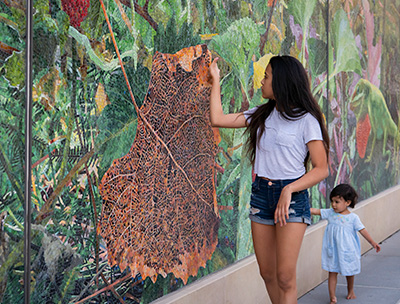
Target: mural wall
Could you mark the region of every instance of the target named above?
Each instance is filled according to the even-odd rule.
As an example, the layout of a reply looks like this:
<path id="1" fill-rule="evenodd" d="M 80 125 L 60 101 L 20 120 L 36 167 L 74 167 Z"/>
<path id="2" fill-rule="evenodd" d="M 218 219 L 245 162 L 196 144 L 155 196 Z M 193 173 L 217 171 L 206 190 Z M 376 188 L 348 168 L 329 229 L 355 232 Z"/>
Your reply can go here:
<path id="1" fill-rule="evenodd" d="M 329 1 L 305 0 L 204 0 L 200 1 L 184 0 L 34 0 L 34 17 L 32 203 L 31 303 L 147 303 L 252 254 L 248 203 L 253 175 L 245 151 L 243 129 L 212 129 L 208 120 L 208 101 L 209 87 L 207 69 L 212 57 L 220 57 L 223 105 L 225 112 L 242 111 L 265 102 L 261 97 L 260 82 L 270 57 L 279 54 L 289 54 L 298 58 L 308 71 L 314 93 L 325 115 L 331 141 L 329 179 L 310 189 L 313 207 L 326 207 L 330 189 L 339 183 L 350 182 L 358 191 L 363 200 L 399 183 L 400 110 L 400 0 L 351 0 Z M 23 303 L 24 156 L 25 76 L 25 2 L 18 0 L 0 0 L 0 303 Z"/>

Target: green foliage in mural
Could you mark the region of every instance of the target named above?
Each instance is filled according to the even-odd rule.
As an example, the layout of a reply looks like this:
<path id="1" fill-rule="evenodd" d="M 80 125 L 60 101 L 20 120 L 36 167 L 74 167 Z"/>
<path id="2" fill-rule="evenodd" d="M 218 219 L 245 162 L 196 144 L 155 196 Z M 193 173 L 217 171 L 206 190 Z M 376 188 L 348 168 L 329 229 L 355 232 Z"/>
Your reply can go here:
<path id="1" fill-rule="evenodd" d="M 308 41 L 309 51 L 310 49 L 309 56 L 309 65 L 312 78 L 313 82 L 314 81 L 316 77 L 326 72 L 326 66 L 328 58 L 327 59 L 326 50 L 326 45 L 327 45 L 324 41 L 314 38 L 310 38 Z"/>
<path id="2" fill-rule="evenodd" d="M 382 142 L 382 155 L 390 157 L 391 153 L 386 147 L 389 139 L 393 139 L 398 143 L 400 139 L 400 132 L 395 122 L 394 122 L 388 109 L 383 95 L 381 91 L 367 80 L 361 79 L 357 84 L 355 88 L 354 97 L 352 100 L 351 105 L 354 110 L 357 120 L 359 120 L 367 116 L 370 121 L 372 133 L 371 136 L 372 144 L 371 142 L 370 154 L 365 161 L 370 162 L 372 157 L 377 140 Z M 389 159 L 386 167 L 388 167 L 390 158 Z"/>
<path id="3" fill-rule="evenodd" d="M 242 92 L 247 95 L 249 79 L 251 75 L 249 75 L 249 70 L 252 63 L 252 57 L 257 54 L 258 46 L 259 45 L 258 40 L 260 36 L 264 31 L 262 27 L 259 26 L 249 18 L 244 18 L 232 23 L 225 34 L 216 36 L 211 43 L 210 48 L 216 51 L 231 67 L 234 74 L 238 79 L 242 87 Z"/>
<path id="4" fill-rule="evenodd" d="M 300 25 L 303 30 L 303 39 L 301 49 L 300 61 L 305 65 L 306 61 L 305 60 L 305 50 L 306 44 L 307 34 L 309 30 L 309 26 L 310 20 L 313 14 L 315 6 L 317 1 L 315 0 L 301 0 L 297 1 L 290 1 L 288 7 L 289 10 L 292 14 L 296 23 Z"/>
<path id="5" fill-rule="evenodd" d="M 192 24 L 184 23 L 178 32 L 177 28 L 176 23 L 174 18 L 171 18 L 168 23 L 165 30 L 163 24 L 160 24 L 157 29 L 157 33 L 154 38 L 154 50 L 163 53 L 168 53 L 172 54 L 186 47 L 193 46 L 200 44 L 201 40 L 199 35 L 194 35 L 193 30 Z"/>
<path id="6" fill-rule="evenodd" d="M 361 75 L 361 68 L 359 56 L 359 52 L 356 45 L 353 32 L 352 32 L 346 15 L 343 10 L 339 10 L 335 15 L 333 21 L 332 29 L 333 29 L 335 57 L 336 61 L 334 70 L 333 74 L 336 74 L 340 72 L 354 72 Z"/>
<path id="7" fill-rule="evenodd" d="M 331 175 L 327 182 L 311 189 L 314 207 L 326 206 L 326 196 L 335 183 L 350 182 L 359 192 L 362 200 L 399 183 L 399 95 L 400 71 L 398 62 L 400 46 L 399 33 L 399 0 L 391 1 L 390 9 L 365 1 L 330 2 L 329 42 L 326 38 L 325 2 L 317 1 L 220 0 L 118 1 L 105 0 L 104 4 L 120 51 L 136 103 L 140 106 L 147 93 L 154 52 L 173 53 L 187 46 L 205 43 L 220 60 L 223 108 L 226 113 L 246 110 L 263 102 L 260 90 L 254 86 L 254 63 L 266 54 L 280 52 L 298 57 L 309 72 L 312 88 L 324 111 L 331 139 L 330 169 Z M 32 299 L 36 302 L 56 303 L 82 300 L 103 303 L 147 303 L 184 285 L 170 274 L 154 283 L 141 277 L 129 278 L 116 267 L 108 267 L 105 246 L 95 230 L 102 203 L 97 186 L 112 161 L 126 154 L 131 147 L 136 132 L 137 116 L 125 82 L 100 2 L 92 0 L 86 17 L 77 28 L 70 26 L 70 18 L 63 10 L 61 1 L 34 1 L 35 12 L 34 29 L 35 38 L 34 57 L 32 182 L 33 218 L 36 224 L 32 241 Z M 25 20 L 24 6 L 18 1 L 2 1 L 0 5 L 0 217 L 0 238 L 6 240 L 0 246 L 0 301 L 4 303 L 21 303 L 23 296 L 21 281 L 23 277 L 22 255 L 23 241 L 24 126 Z M 197 277 L 189 277 L 189 283 L 212 273 L 250 254 L 252 250 L 250 230 L 247 212 L 252 175 L 245 152 L 243 130 L 220 129 L 221 140 L 216 161 L 216 193 L 221 215 L 217 249 L 205 268 L 201 268 Z M 50 247 L 57 249 L 52 262 L 46 255 Z M 370 118 L 370 132 L 361 136 L 360 129 L 369 130 L 366 115 Z M 116 282 L 115 288 L 106 292 L 104 287 L 111 282 Z M 370 89 L 360 90 L 362 82 Z M 365 158 L 358 152 L 365 148 Z M 267 35 L 264 47 L 259 45 Z M 325 92 L 328 80 L 330 91 Z"/>
<path id="8" fill-rule="evenodd" d="M 9 82 L 9 86 L 10 85 L 14 87 L 19 87 L 19 86 L 23 87 L 25 80 L 25 65 L 24 54 L 22 53 L 18 53 L 14 52 L 13 55 L 8 58 L 3 68 L 4 68 L 5 71 L 4 76 Z"/>

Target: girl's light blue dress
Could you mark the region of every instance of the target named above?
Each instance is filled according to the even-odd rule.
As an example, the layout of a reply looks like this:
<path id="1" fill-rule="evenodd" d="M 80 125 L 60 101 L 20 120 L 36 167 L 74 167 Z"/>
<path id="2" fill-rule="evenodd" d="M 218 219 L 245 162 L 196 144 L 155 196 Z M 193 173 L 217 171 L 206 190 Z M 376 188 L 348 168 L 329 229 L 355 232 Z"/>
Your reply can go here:
<path id="1" fill-rule="evenodd" d="M 365 228 L 356 214 L 352 213 L 344 215 L 336 212 L 332 209 L 321 209 L 321 219 L 328 219 L 328 224 L 324 234 L 322 249 L 322 268 L 327 271 L 340 273 L 341 275 L 350 276 L 360 273 L 361 268 L 360 264 L 361 254 L 360 240 L 357 232 Z"/>

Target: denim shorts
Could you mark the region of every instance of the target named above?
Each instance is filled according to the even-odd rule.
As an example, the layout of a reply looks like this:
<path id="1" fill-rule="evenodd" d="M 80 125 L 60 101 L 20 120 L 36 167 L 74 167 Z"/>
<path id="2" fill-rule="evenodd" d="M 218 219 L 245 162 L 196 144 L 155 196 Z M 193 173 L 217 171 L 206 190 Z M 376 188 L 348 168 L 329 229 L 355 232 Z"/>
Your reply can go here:
<path id="1" fill-rule="evenodd" d="M 278 180 L 266 180 L 256 176 L 256 178 L 252 185 L 252 192 L 251 196 L 249 218 L 255 222 L 268 225 L 275 225 L 274 219 L 274 215 L 283 187 L 293 182 L 298 179 Z M 292 197 L 289 209 L 289 219 L 286 219 L 286 222 L 305 223 L 310 226 L 311 222 L 311 219 L 308 190 L 303 190 L 301 191 L 292 193 Z"/>

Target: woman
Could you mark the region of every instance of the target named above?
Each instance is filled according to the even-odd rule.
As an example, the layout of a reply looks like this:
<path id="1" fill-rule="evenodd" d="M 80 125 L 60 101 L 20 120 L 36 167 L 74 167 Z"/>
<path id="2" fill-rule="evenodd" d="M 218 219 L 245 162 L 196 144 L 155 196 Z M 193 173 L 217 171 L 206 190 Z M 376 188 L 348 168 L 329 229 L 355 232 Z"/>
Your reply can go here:
<path id="1" fill-rule="evenodd" d="M 296 266 L 302 241 L 306 228 L 311 222 L 310 208 L 307 189 L 320 182 L 328 176 L 328 160 L 329 140 L 321 110 L 312 95 L 306 71 L 298 60 L 290 56 L 274 56 L 270 61 L 265 71 L 264 78 L 261 82 L 262 96 L 269 102 L 242 113 L 224 114 L 221 103 L 219 70 L 216 57 L 210 66 L 210 74 L 212 81 L 210 104 L 210 112 L 211 124 L 216 127 L 235 128 L 245 127 L 249 135 L 247 143 L 248 150 L 256 177 L 252 187 L 250 214 L 253 243 L 259 269 L 272 303 L 297 303 Z M 306 165 L 310 158 L 312 169 L 307 172 Z"/>

